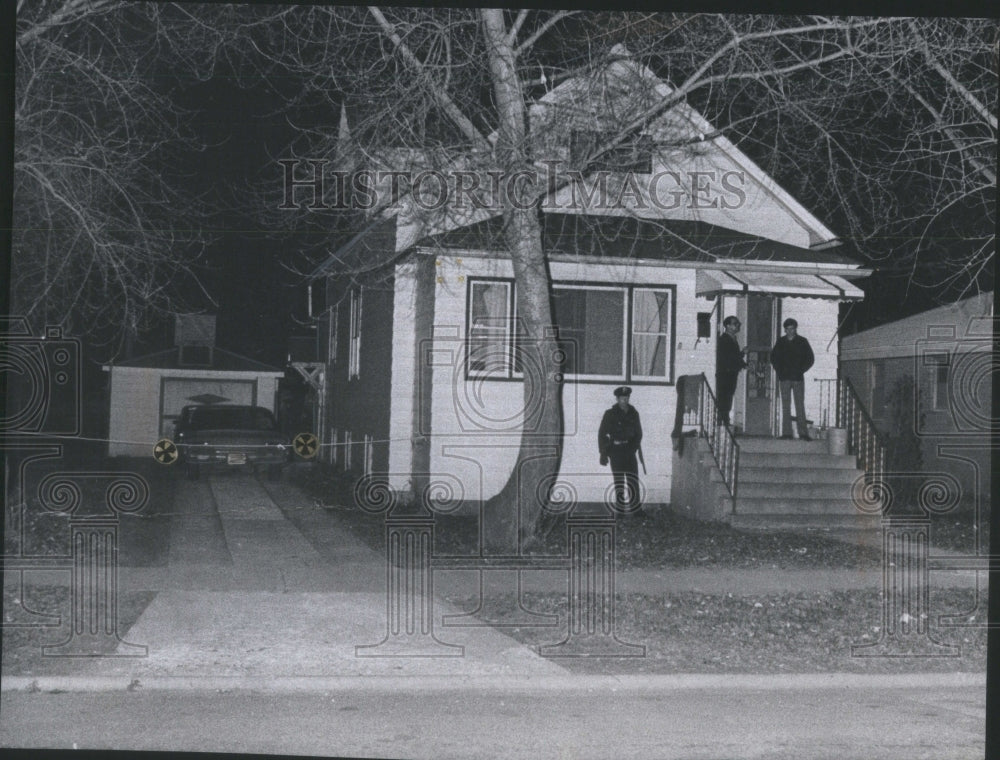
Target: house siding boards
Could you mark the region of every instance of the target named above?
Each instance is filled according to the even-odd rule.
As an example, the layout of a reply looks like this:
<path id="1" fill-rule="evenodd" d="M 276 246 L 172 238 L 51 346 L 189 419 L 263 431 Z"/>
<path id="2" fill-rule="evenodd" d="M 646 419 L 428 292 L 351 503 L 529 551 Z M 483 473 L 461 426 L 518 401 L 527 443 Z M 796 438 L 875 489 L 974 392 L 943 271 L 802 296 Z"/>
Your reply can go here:
<path id="1" fill-rule="evenodd" d="M 351 457 L 352 469 L 362 470 L 365 462 L 363 447 L 364 435 L 370 435 L 373 441 L 372 465 L 375 472 L 386 472 L 389 465 L 390 405 L 386 402 L 392 390 L 394 299 L 394 284 L 392 275 L 371 286 L 352 286 L 361 293 L 360 336 L 357 377 L 349 377 L 351 286 L 340 284 L 335 280 L 328 280 L 332 307 L 338 309 L 338 328 L 336 361 L 328 368 L 327 380 L 330 427 L 340 432 L 339 446 L 343 444 L 345 432 L 351 432 L 352 448 Z"/>
<path id="2" fill-rule="evenodd" d="M 502 488 L 516 459 L 521 436 L 523 385 L 516 379 L 467 376 L 465 358 L 470 282 L 514 280 L 511 261 L 471 251 L 428 251 L 396 269 L 397 330 L 391 341 L 394 356 L 390 427 L 392 439 L 390 465 L 394 487 L 407 490 L 410 472 L 430 472 L 437 478 L 459 482 L 465 499 L 476 500 L 489 498 Z M 627 381 L 634 387 L 633 402 L 640 412 L 646 434 L 644 451 L 648 473 L 643 479 L 649 501 L 669 501 L 671 458 L 669 433 L 673 426 L 676 395 L 674 384 L 677 375 L 705 373 L 713 385 L 716 329 L 710 338 L 698 338 L 696 312 L 713 312 L 714 301 L 695 295 L 696 269 L 638 262 L 600 263 L 581 261 L 552 261 L 551 272 L 555 285 L 668 288 L 673 298 L 670 336 L 673 370 L 668 379 L 658 381 L 568 379 L 563 388 L 565 436 L 560 477 L 572 483 L 579 499 L 602 500 L 611 478 L 596 462 L 596 431 L 602 414 L 613 402 L 612 388 Z M 837 302 L 790 297 L 781 301 L 782 313 L 794 315 L 808 332 L 818 358 L 813 376 L 836 377 Z M 807 393 L 807 410 L 818 415 L 819 394 Z M 418 466 L 418 446 L 426 446 L 427 466 Z M 428 341 L 424 325 L 433 323 L 433 340 Z M 425 358 L 423 379 L 418 355 Z"/>
<path id="3" fill-rule="evenodd" d="M 853 385 L 865 403 L 871 403 L 873 420 L 880 431 L 887 435 L 893 434 L 902 425 L 919 436 L 923 473 L 946 472 L 954 476 L 961 484 L 963 501 L 987 498 L 991 487 L 989 424 L 992 414 L 992 361 L 993 293 L 989 292 L 957 303 L 941 307 L 844 338 L 841 345 L 841 372 Z M 903 420 L 892 419 L 891 408 L 895 386 L 905 378 L 914 384 L 914 401 Z M 943 382 L 939 382 L 937 365 L 930 363 L 928 356 L 945 357 L 949 365 Z M 876 372 L 882 381 L 882 390 L 874 387 Z"/>
<path id="4" fill-rule="evenodd" d="M 678 375 L 704 373 L 714 386 L 715 344 L 723 316 L 734 313 L 745 321 L 749 290 L 773 298 L 775 323 L 760 348 L 766 352 L 780 334 L 780 317 L 795 316 L 817 355 L 810 379 L 836 377 L 839 303 L 862 295 L 842 280 L 867 274 L 850 258 L 833 233 L 722 136 L 695 142 L 715 130 L 694 110 L 680 102 L 652 124 L 647 133 L 657 141 L 648 162 L 650 174 L 636 175 L 639 184 L 668 168 L 686 178 L 714 173 L 714 189 L 728 189 L 722 175 L 738 171 L 746 182 L 724 202 L 702 204 L 690 193 L 672 209 L 647 201 L 642 209 L 628 193 L 622 206 L 579 203 L 568 186 L 542 204 L 542 246 L 548 261 L 560 338 L 581 336 L 592 343 L 565 365 L 584 368 L 583 377 L 566 375 L 562 399 L 565 423 L 560 479 L 571 486 L 577 500 L 605 500 L 611 473 L 597 463 L 596 431 L 602 414 L 613 402 L 612 388 L 628 382 L 646 431 L 647 501 L 667 502 L 671 488 L 671 445 Z M 393 359 L 388 392 L 379 402 L 389 409 L 389 474 L 394 488 L 415 489 L 414 477 L 429 474 L 449 482 L 458 497 L 474 502 L 495 495 L 508 479 L 522 440 L 523 385 L 515 372 L 489 374 L 489 358 L 466 367 L 467 342 L 488 358 L 513 341 L 503 325 L 512 313 L 499 307 L 504 297 L 513 303 L 513 268 L 499 233 L 504 221 L 498 207 L 432 215 L 402 199 L 393 219 L 371 242 L 381 260 L 398 252 L 393 291 L 395 314 L 383 307 L 382 318 L 395 329 L 379 345 Z M 662 102 L 671 88 L 632 61 L 610 63 L 607 76 L 618 82 L 613 90 L 578 77 L 559 85 L 530 107 L 531 135 L 540 141 L 534 154 L 545 159 L 571 157 L 574 129 L 615 129 L 635 98 Z M 747 273 L 746 288 L 698 286 L 698 271 Z M 316 273 L 334 275 L 333 267 L 355 253 L 356 237 Z M 756 420 L 773 426 L 777 392 L 771 377 L 773 407 L 755 404 Z M 392 169 L 420 166 L 421 151 L 389 161 Z M 638 308 L 656 329 L 635 331 L 626 328 Z M 821 398 L 807 386 L 807 416 L 818 421 Z M 711 336 L 699 338 L 697 313 L 713 314 Z M 637 358 L 653 371 L 629 374 L 633 341 Z M 662 338 L 670 348 L 664 371 L 658 363 Z M 738 422 L 746 389 L 742 378 L 735 408 Z M 557 293 L 570 285 L 588 290 L 584 295 Z M 609 319 L 595 332 L 594 310 Z M 345 385 L 345 396 L 334 401 L 332 409 L 353 399 Z M 669 299 L 669 325 L 664 329 L 664 297 Z M 473 282 L 507 282 L 474 290 Z M 609 338 L 622 324 L 621 346 Z M 622 366 L 610 360 L 618 349 L 625 358 Z M 378 396 L 374 386 L 362 384 L 370 399 Z M 475 334 L 470 333 L 470 313 L 477 313 Z M 637 286 L 663 292 L 637 294 Z M 668 146 L 690 141 L 682 152 Z"/>

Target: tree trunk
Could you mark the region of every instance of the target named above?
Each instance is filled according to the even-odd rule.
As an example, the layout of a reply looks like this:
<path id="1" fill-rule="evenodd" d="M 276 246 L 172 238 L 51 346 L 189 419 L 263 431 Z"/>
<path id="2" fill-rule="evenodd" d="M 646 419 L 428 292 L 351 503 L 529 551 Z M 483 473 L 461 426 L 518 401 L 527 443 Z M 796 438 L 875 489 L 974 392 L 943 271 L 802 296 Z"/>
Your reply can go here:
<path id="1" fill-rule="evenodd" d="M 521 208 L 504 197 L 504 237 L 514 268 L 518 322 L 515 328 L 515 356 L 523 372 L 524 419 L 517 460 L 503 489 L 484 506 L 484 551 L 488 554 L 516 554 L 531 543 L 540 531 L 552 478 L 559 470 L 562 442 L 561 367 L 553 325 L 548 266 L 543 248 L 541 224 L 537 207 Z M 496 153 L 501 168 L 509 178 L 521 170 L 531 171 L 524 93 L 516 71 L 514 52 L 508 40 L 501 9 L 483 9 L 481 13 L 487 44 L 490 73 L 500 121 Z"/>

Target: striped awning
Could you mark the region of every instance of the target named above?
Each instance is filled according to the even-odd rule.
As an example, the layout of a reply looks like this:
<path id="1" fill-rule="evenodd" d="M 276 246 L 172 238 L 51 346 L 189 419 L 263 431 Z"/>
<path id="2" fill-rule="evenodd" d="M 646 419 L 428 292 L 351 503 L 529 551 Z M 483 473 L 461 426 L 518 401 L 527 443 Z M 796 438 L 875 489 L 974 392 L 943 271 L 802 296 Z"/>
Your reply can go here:
<path id="1" fill-rule="evenodd" d="M 696 296 L 713 298 L 719 295 L 761 294 L 779 296 L 817 298 L 839 300 L 862 300 L 865 293 L 841 276 L 806 273 L 783 273 L 716 270 L 698 270 L 696 277 Z"/>

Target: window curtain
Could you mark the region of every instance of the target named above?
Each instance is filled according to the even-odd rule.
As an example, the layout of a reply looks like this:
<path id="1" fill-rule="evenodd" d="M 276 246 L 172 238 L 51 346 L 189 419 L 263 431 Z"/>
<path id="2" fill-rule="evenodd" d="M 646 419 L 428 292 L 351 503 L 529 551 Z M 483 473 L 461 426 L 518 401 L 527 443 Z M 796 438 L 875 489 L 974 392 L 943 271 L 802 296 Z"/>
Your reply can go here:
<path id="1" fill-rule="evenodd" d="M 506 366 L 507 356 L 506 338 L 508 298 L 506 283 L 476 283 L 473 288 L 472 323 L 470 332 L 472 368 L 481 371 L 503 370 Z"/>
<path id="2" fill-rule="evenodd" d="M 666 340 L 669 300 L 669 293 L 636 290 L 634 294 L 633 330 L 633 374 L 643 376 L 667 377 L 666 348 Z"/>

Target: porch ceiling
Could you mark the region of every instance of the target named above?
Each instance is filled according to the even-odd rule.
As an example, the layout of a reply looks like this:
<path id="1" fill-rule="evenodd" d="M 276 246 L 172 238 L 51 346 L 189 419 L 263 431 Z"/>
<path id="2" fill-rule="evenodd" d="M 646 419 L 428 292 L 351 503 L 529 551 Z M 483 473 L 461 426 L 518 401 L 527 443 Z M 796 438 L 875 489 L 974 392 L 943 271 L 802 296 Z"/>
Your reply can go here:
<path id="1" fill-rule="evenodd" d="M 863 300 L 864 292 L 842 277 L 828 274 L 782 273 L 711 270 L 699 270 L 696 275 L 696 296 L 712 298 L 724 294 L 764 294 L 776 296 L 804 297 L 841 300 Z"/>

